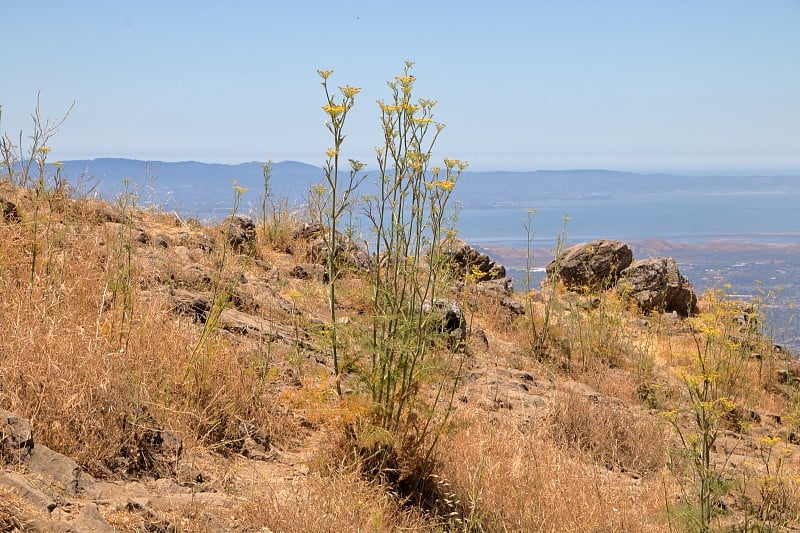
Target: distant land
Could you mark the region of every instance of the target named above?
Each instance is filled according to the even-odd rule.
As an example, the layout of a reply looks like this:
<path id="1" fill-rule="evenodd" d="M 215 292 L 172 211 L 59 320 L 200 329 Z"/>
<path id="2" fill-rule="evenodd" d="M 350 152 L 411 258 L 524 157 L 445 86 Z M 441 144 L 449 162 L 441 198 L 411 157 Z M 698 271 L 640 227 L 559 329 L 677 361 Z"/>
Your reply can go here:
<path id="1" fill-rule="evenodd" d="M 500 171 L 474 172 L 467 170 L 462 176 L 453 196 L 463 209 L 498 208 L 535 208 L 543 204 L 612 200 L 621 195 L 675 194 L 702 195 L 779 194 L 797 192 L 800 187 L 800 176 L 701 176 L 658 174 L 640 174 L 601 169 L 579 169 L 573 170 Z M 255 202 L 263 188 L 262 161 L 237 164 L 220 164 L 189 161 L 181 162 L 148 161 L 122 158 L 97 158 L 99 159 L 65 161 L 64 171 L 71 180 L 76 181 L 82 176 L 84 185 L 95 185 L 103 197 L 112 198 L 119 190 L 122 182 L 126 177 L 139 186 L 145 200 L 165 203 L 168 208 L 195 209 L 197 205 L 220 207 L 232 199 L 232 180 L 250 190 L 244 201 Z M 272 162 L 272 186 L 273 196 L 295 202 L 302 202 L 309 185 L 323 181 L 323 168 L 295 161 Z M 377 172 L 366 168 L 367 187 L 376 180 Z M 155 198 L 148 198 L 148 193 L 158 193 Z"/>
<path id="2" fill-rule="evenodd" d="M 559 233 L 568 244 L 600 238 L 622 239 L 630 244 L 636 258 L 669 255 L 677 260 L 681 269 L 700 291 L 732 283 L 734 292 L 744 297 L 770 293 L 779 294 L 775 321 L 781 332 L 779 339 L 800 350 L 800 326 L 796 307 L 800 299 L 800 176 L 695 176 L 660 174 L 640 174 L 601 169 L 464 172 L 452 196 L 457 207 L 459 236 L 505 263 L 520 290 L 525 273 L 525 251 L 529 243 L 533 252 L 533 267 L 540 269 L 551 259 Z M 113 200 L 127 179 L 136 187 L 140 206 L 150 206 L 207 221 L 226 217 L 233 204 L 233 179 L 247 189 L 240 211 L 255 213 L 263 189 L 262 162 L 227 164 L 147 161 L 117 158 L 65 161 L 63 170 L 80 191 Z M 271 195 L 300 210 L 310 185 L 324 181 L 322 168 L 295 161 L 272 162 Z M 378 174 L 367 166 L 363 192 L 370 193 Z M 531 211 L 530 234 L 522 226 Z"/>

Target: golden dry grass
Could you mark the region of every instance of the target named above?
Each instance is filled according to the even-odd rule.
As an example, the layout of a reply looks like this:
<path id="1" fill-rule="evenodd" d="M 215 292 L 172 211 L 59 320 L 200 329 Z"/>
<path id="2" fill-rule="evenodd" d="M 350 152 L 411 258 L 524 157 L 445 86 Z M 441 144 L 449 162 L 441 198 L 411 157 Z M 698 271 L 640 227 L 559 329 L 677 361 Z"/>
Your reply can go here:
<path id="1" fill-rule="evenodd" d="M 495 300 L 466 291 L 451 293 L 462 300 L 472 331 L 484 331 L 488 344 L 470 338 L 454 415 L 442 430 L 430 480 L 438 500 L 431 510 L 412 505 L 389 487 L 364 477 L 342 432 L 365 418 L 371 409 L 358 375 L 360 351 L 369 330 L 370 297 L 367 283 L 353 272 L 340 280 L 338 301 L 345 366 L 351 373 L 342 377 L 346 396 L 337 398 L 321 320 L 327 313 L 326 286 L 319 281 L 294 279 L 288 274 L 294 264 L 305 261 L 302 242 L 290 242 L 291 229 L 281 228 L 273 242 L 260 238 L 251 256 L 230 255 L 221 263 L 224 232 L 159 213 L 131 211 L 133 225 L 151 236 L 151 243 L 131 242 L 129 233 L 106 223 L 96 203 L 65 198 L 40 207 L 35 233 L 31 193 L 3 185 L 0 195 L 17 203 L 23 220 L 0 224 L 0 407 L 32 420 L 37 441 L 71 457 L 93 475 L 113 479 L 175 475 L 167 468 L 145 468 L 130 456 L 142 434 L 165 428 L 183 440 L 183 462 L 206 456 L 219 491 L 229 491 L 239 499 L 224 522 L 233 529 L 289 531 L 437 531 L 657 531 L 670 529 L 666 508 L 679 502 L 678 479 L 666 471 L 668 453 L 676 448 L 676 438 L 659 412 L 687 406 L 685 388 L 675 369 L 692 364 L 698 352 L 696 325 L 658 315 L 643 317 L 615 294 L 603 295 L 595 307 L 561 291 L 552 307 L 545 354 L 534 354 L 530 316 L 515 317 Z M 748 443 L 775 433 L 786 446 L 786 475 L 797 476 L 797 446 L 788 442 L 797 427 L 797 388 L 779 381 L 777 371 L 790 365 L 764 344 L 750 350 L 763 356 L 732 358 L 728 386 L 743 414 L 757 413 L 764 422 L 751 425 Z M 214 282 L 181 279 L 187 260 L 234 287 L 238 306 L 318 347 L 314 351 L 299 342 L 263 340 L 213 328 L 205 338 L 203 324 L 173 312 L 166 286 L 211 292 Z M 220 465 L 240 452 L 244 427 L 262 430 L 274 450 L 303 453 L 307 474 L 290 481 L 258 469 L 260 481 L 235 484 Z M 181 531 L 203 531 L 203 509 L 184 509 L 166 514 Z M 106 513 L 121 530 L 140 528 L 142 522 L 118 511 Z M 267 286 L 273 299 L 267 304 L 252 295 L 241 278 Z M 535 303 L 534 324 L 543 328 L 544 298 Z M 152 243 L 155 234 L 165 235 L 170 244 L 166 249 Z M 13 524 L 13 517 L 0 506 L 0 523 Z M 782 424 L 767 425 L 768 414 L 784 417 Z M 702 310 L 722 314 L 719 301 Z M 737 523 L 735 502 L 727 522 Z M 297 472 L 298 464 L 274 472 Z M 38 260 L 31 270 L 34 245 Z M 735 421 L 725 431 L 739 431 Z"/>

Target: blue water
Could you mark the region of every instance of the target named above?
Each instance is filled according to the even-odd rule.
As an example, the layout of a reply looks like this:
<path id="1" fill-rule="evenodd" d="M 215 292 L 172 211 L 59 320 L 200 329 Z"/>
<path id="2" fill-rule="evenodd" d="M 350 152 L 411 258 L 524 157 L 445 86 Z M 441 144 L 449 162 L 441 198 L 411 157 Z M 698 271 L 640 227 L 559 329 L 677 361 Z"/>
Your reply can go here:
<path id="1" fill-rule="evenodd" d="M 800 242 L 800 191 L 789 191 L 754 194 L 718 194 L 666 193 L 618 194 L 611 198 L 565 200 L 524 201 L 528 208 L 536 210 L 533 220 L 536 241 L 545 246 L 552 246 L 563 225 L 563 218 L 568 215 L 566 230 L 569 241 L 579 242 L 600 238 L 627 240 L 661 239 L 680 242 L 697 243 L 716 241 L 779 243 Z M 462 238 L 470 242 L 494 243 L 514 247 L 524 247 L 527 239 L 522 222 L 527 216 L 526 207 L 495 207 L 491 208 L 464 208 L 459 214 L 458 225 Z"/>
<path id="2" fill-rule="evenodd" d="M 460 237 L 476 246 L 502 247 L 526 249 L 528 238 L 523 223 L 527 218 L 527 209 L 533 209 L 531 247 L 538 266 L 551 259 L 557 236 L 564 232 L 566 245 L 602 238 L 622 240 L 631 243 L 655 239 L 687 244 L 732 243 L 776 244 L 783 245 L 800 244 L 800 191 L 784 191 L 732 194 L 700 194 L 684 192 L 630 194 L 616 194 L 612 197 L 536 200 L 516 199 L 513 207 L 464 208 L 459 212 L 458 225 Z M 784 246 L 774 250 L 727 252 L 680 250 L 675 255 L 682 271 L 700 293 L 731 283 L 733 292 L 745 298 L 770 293 L 775 294 L 767 328 L 774 333 L 776 341 L 800 353 L 800 318 L 797 313 L 800 302 L 800 254 Z M 508 270 L 521 290 L 524 274 L 518 263 Z"/>
<path id="3" fill-rule="evenodd" d="M 463 195 L 465 208 L 459 209 L 457 223 L 460 237 L 473 245 L 525 249 L 529 241 L 523 224 L 530 210 L 535 210 L 531 223 L 531 243 L 538 266 L 552 256 L 557 236 L 564 232 L 566 245 L 602 238 L 622 240 L 631 243 L 653 239 L 689 244 L 719 243 L 800 244 L 800 178 L 737 180 L 720 179 L 665 178 L 665 183 L 637 182 L 638 191 L 632 193 L 633 181 L 598 180 L 580 183 L 552 178 L 546 183 L 532 181 L 502 190 L 502 181 L 483 177 L 475 183 L 489 188 L 485 195 L 477 194 L 475 185 Z M 699 292 L 730 282 L 736 294 L 755 295 L 760 291 L 778 291 L 774 328 L 780 342 L 800 352 L 800 321 L 797 310 L 800 299 L 800 253 L 758 252 L 714 254 L 685 252 L 680 255 L 674 255 L 683 273 L 688 276 Z M 231 200 L 228 196 L 210 193 L 200 186 L 170 187 L 153 191 L 162 207 L 204 220 L 220 219 L 230 213 Z M 240 212 L 257 213 L 257 194 L 252 192 L 245 196 Z M 522 289 L 520 265 L 507 265 L 518 289 Z M 302 199 L 298 189 L 290 200 L 291 204 L 301 210 Z M 369 232 L 365 231 L 364 239 L 370 240 Z M 457 186 L 455 199 L 460 200 Z"/>

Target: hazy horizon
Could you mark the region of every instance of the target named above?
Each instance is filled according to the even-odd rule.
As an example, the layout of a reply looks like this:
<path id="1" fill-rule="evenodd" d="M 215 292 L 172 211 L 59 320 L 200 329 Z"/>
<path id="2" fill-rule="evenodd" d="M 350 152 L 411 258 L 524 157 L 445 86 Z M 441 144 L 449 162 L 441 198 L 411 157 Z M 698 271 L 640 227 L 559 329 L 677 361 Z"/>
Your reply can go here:
<path id="1" fill-rule="evenodd" d="M 621 163 L 615 166 L 579 166 L 557 165 L 534 168 L 511 164 L 502 165 L 509 159 L 498 157 L 495 164 L 476 164 L 470 162 L 467 172 L 506 172 L 519 173 L 545 171 L 589 171 L 596 170 L 633 173 L 645 175 L 652 174 L 668 174 L 678 176 L 701 176 L 705 177 L 722 176 L 763 176 L 800 177 L 800 168 L 770 168 L 766 166 L 761 167 L 732 169 L 719 165 L 710 165 L 706 167 L 686 168 L 644 167 L 628 165 Z M 99 159 L 124 159 L 133 161 L 173 163 L 195 163 L 229 165 L 239 165 L 251 163 L 262 164 L 272 159 L 273 163 L 298 163 L 322 168 L 325 159 L 319 157 L 316 161 L 309 157 L 305 159 L 291 158 L 279 159 L 249 158 L 204 158 L 200 159 L 182 155 L 149 157 L 114 154 L 103 154 L 101 155 L 68 157 L 60 160 L 65 161 L 89 161 Z M 369 159 L 363 158 L 367 165 L 365 171 L 378 169 Z"/>
<path id="2" fill-rule="evenodd" d="M 52 143 L 50 160 L 125 156 L 143 159 L 230 162 L 257 160 L 298 160 L 320 165 L 331 142 L 320 106 L 326 102 L 316 69 L 334 69 L 330 86 L 355 85 L 363 88 L 348 119 L 344 156 L 370 162 L 381 137 L 376 100 L 391 97 L 385 82 L 402 73 L 404 60 L 414 60 L 415 96 L 436 99 L 435 118 L 447 125 L 436 146 L 435 158 L 453 157 L 471 162 L 472 170 L 507 170 L 605 168 L 642 172 L 753 174 L 795 173 L 800 167 L 800 3 L 794 0 L 774 0 L 762 3 L 726 0 L 653 2 L 517 1 L 489 4 L 408 0 L 400 15 L 392 4 L 361 1 L 339 2 L 334 10 L 325 2 L 282 3 L 248 2 L 229 4 L 199 0 L 187 8 L 176 2 L 144 2 L 123 5 L 91 0 L 74 3 L 38 1 L 34 18 L 25 3 L 3 5 L 4 20 L 25 22 L 6 25 L 0 41 L 8 51 L 0 84 L 1 129 L 15 139 L 20 130 L 30 134 L 30 119 L 39 93 L 43 117 L 58 117 L 75 101 L 75 108 Z M 386 27 L 402 19 L 397 31 L 387 40 Z"/>

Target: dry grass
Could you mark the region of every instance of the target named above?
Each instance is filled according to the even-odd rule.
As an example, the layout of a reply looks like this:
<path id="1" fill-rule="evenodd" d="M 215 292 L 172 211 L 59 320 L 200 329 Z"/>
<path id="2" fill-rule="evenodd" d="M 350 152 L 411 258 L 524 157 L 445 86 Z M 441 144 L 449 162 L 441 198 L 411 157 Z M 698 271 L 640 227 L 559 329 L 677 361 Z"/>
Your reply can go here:
<path id="1" fill-rule="evenodd" d="M 441 476 L 450 486 L 455 498 L 468 513 L 462 519 L 475 530 L 496 531 L 651 531 L 666 530 L 663 515 L 663 484 L 659 474 L 640 479 L 610 471 L 581 454 L 578 450 L 557 441 L 544 427 L 522 430 L 508 420 L 470 412 L 457 420 L 458 429 L 449 435 L 441 450 Z"/>
<path id="2" fill-rule="evenodd" d="M 253 499 L 243 510 L 248 516 L 248 527 L 265 527 L 272 531 L 299 532 L 360 531 L 430 531 L 433 527 L 431 521 L 420 512 L 403 508 L 391 494 L 360 477 L 356 472 L 352 471 L 323 475 L 311 475 L 301 487 L 286 488 L 278 487 Z"/>
<path id="3" fill-rule="evenodd" d="M 202 455 L 220 463 L 241 451 L 242 439 L 255 427 L 276 451 L 307 450 L 312 473 L 298 479 L 268 478 L 235 489 L 236 502 L 226 523 L 241 530 L 310 531 L 444 531 L 657 531 L 670 529 L 665 510 L 679 501 L 677 479 L 662 473 L 675 438 L 658 412 L 686 406 L 686 393 L 675 369 L 692 364 L 697 354 L 697 327 L 659 315 L 643 317 L 613 293 L 593 300 L 557 291 L 544 354 L 534 354 L 530 315 L 516 317 L 496 300 L 469 290 L 449 294 L 466 308 L 471 330 L 486 332 L 488 347 L 474 338 L 468 343 L 465 373 L 485 377 L 496 402 L 462 401 L 440 437 L 432 475 L 425 480 L 436 499 L 425 509 L 397 496 L 396 489 L 369 479 L 343 433 L 366 419 L 371 407 L 358 376 L 371 305 L 368 284 L 354 272 L 342 277 L 338 288 L 345 396 L 338 399 L 325 343 L 326 288 L 319 280 L 298 280 L 287 275 L 294 264 L 305 262 L 306 243 L 291 240 L 292 215 L 282 213 L 248 256 L 229 255 L 222 265 L 223 232 L 161 213 L 132 212 L 132 226 L 148 233 L 151 242 L 130 241 L 130 234 L 106 221 L 107 206 L 62 197 L 39 211 L 38 230 L 33 234 L 31 193 L 2 185 L 0 195 L 18 204 L 22 221 L 0 223 L 0 406 L 33 421 L 36 440 L 70 457 L 94 475 L 111 479 L 171 476 L 174 465 L 136 462 L 135 457 L 148 433 L 170 430 L 183 442 L 183 462 Z M 783 472 L 796 477 L 798 453 L 789 441 L 791 428 L 798 429 L 797 387 L 780 381 L 777 371 L 791 365 L 761 343 L 732 356 L 724 387 L 735 393 L 741 416 L 757 413 L 765 422 L 750 429 L 755 440 L 771 431 L 780 436 L 788 452 Z M 211 293 L 216 278 L 233 287 L 233 304 L 313 344 L 264 340 L 214 329 L 204 339 L 202 322 L 173 313 L 166 286 Z M 164 515 L 182 531 L 205 531 L 206 509 L 186 507 Z M 120 530 L 135 530 L 143 523 L 122 511 L 112 516 Z M 0 525 L 13 529 L 16 515 L 0 504 Z M 209 279 L 191 278 L 183 270 L 188 262 L 209 275 Z M 455 396 L 472 394 L 477 386 L 465 378 Z M 541 326 L 546 299 L 535 303 L 534 323 Z M 783 425 L 767 426 L 768 412 L 784 417 Z M 440 368 L 426 368 L 430 385 L 435 386 Z M 782 511 L 787 517 L 797 505 L 794 492 Z M 597 392 L 585 395 L 564 385 L 570 382 Z M 268 287 L 269 300 L 259 300 L 255 285 Z M 155 235 L 166 236 L 169 247 L 155 245 Z M 34 243 L 39 257 L 30 275 Z M 719 302 L 703 311 L 721 314 Z M 228 474 L 217 473 L 220 491 Z M 741 430 L 735 419 L 726 430 Z M 325 434 L 325 446 L 313 438 Z M 732 499 L 733 514 L 742 512 Z"/>
<path id="4" fill-rule="evenodd" d="M 253 354 L 222 336 L 216 337 L 193 356 L 201 326 L 171 313 L 166 298 L 146 292 L 153 278 L 153 271 L 139 270 L 133 261 L 125 311 L 122 296 L 112 297 L 111 281 L 121 267 L 116 250 L 128 243 L 111 240 L 124 237 L 82 220 L 64 226 L 58 244 L 49 243 L 46 235 L 39 235 L 39 248 L 56 259 L 50 265 L 38 264 L 33 283 L 26 283 L 30 261 L 29 250 L 34 238 L 28 225 L 0 225 L 1 270 L 0 341 L 3 363 L 0 373 L 2 406 L 34 421 L 39 441 L 73 458 L 96 475 L 108 475 L 119 461 L 139 425 L 152 425 L 176 431 L 189 446 L 225 447 L 241 438 L 240 424 L 247 422 L 267 432 L 277 444 L 299 433 L 298 424 L 276 407 L 275 399 L 281 392 L 281 383 L 265 383 L 259 378 Z M 148 251 L 142 246 L 137 257 L 144 260 Z"/>
<path id="5" fill-rule="evenodd" d="M 645 411 L 626 407 L 619 403 L 589 398 L 573 393 L 558 395 L 548 416 L 547 427 L 554 441 L 562 446 L 587 455 L 599 465 L 613 471 L 629 473 L 637 477 L 646 476 L 662 470 L 667 462 L 670 429 L 667 424 Z"/>

